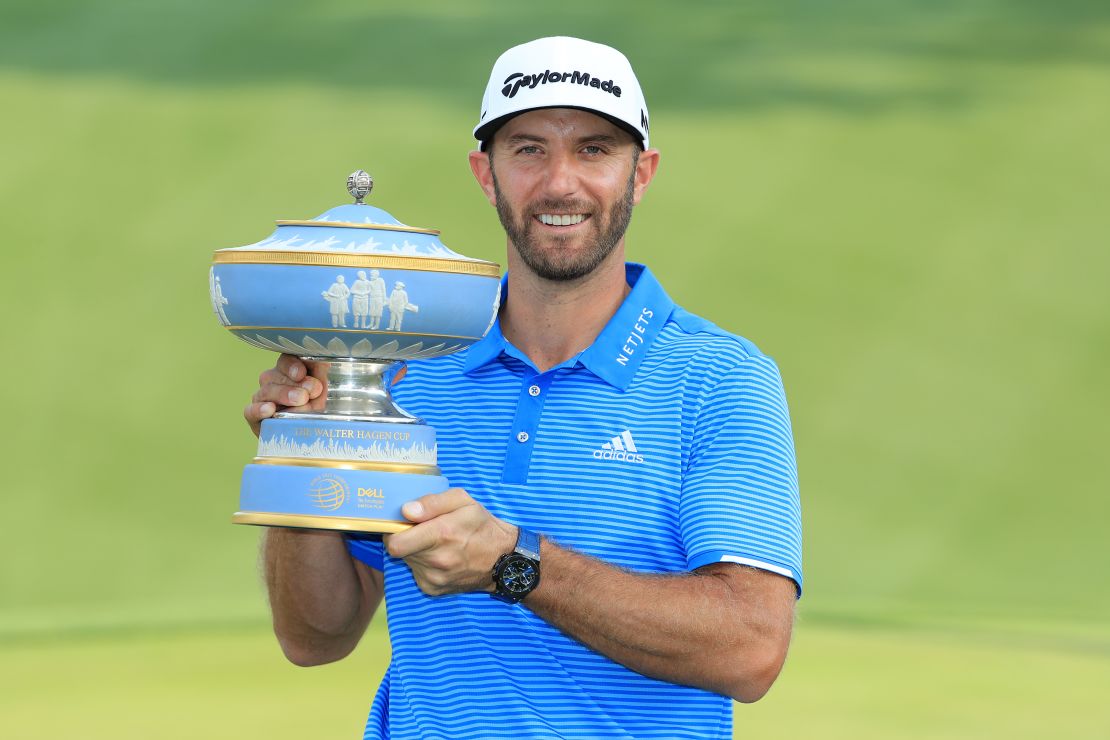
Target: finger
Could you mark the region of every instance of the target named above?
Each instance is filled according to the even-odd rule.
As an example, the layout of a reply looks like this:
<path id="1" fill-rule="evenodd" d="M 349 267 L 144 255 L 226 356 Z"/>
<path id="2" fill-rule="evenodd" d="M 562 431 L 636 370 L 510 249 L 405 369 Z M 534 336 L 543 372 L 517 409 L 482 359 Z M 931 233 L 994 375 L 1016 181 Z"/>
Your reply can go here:
<path id="1" fill-rule="evenodd" d="M 407 530 L 392 535 L 387 545 L 387 552 L 394 557 L 405 558 L 434 548 L 456 535 L 456 528 L 460 522 L 449 516 L 475 503 L 464 489 L 454 488 L 440 494 L 431 494 L 406 503 L 402 508 L 402 513 L 411 521 L 415 521 L 416 525 Z"/>
<path id="2" fill-rule="evenodd" d="M 291 355 L 281 355 L 275 367 L 263 372 L 258 379 L 260 386 L 272 383 L 291 385 L 297 385 L 308 390 L 310 397 L 314 398 L 322 394 L 326 386 L 326 376 L 329 365 L 325 363 L 305 363 L 301 359 Z"/>
<path id="3" fill-rule="evenodd" d="M 309 374 L 322 380 L 326 380 L 327 373 L 331 363 L 320 361 L 315 362 L 306 362 L 305 364 L 308 369 Z"/>
<path id="4" fill-rule="evenodd" d="M 244 408 L 244 417 L 255 435 L 259 435 L 262 421 L 273 416 L 276 411 L 276 405 L 270 402 L 250 403 Z"/>
<path id="5" fill-rule="evenodd" d="M 293 386 L 298 384 L 276 368 L 270 368 L 259 374 L 258 381 L 259 387 L 274 384 Z"/>
<path id="6" fill-rule="evenodd" d="M 385 542 L 386 552 L 393 557 L 403 559 L 434 548 L 440 544 L 442 537 L 440 522 L 433 521 L 414 526 L 401 532 L 391 534 Z"/>
<path id="7" fill-rule="evenodd" d="M 306 389 L 311 397 L 315 397 L 323 393 L 324 381 L 319 378 L 310 375 L 299 381 L 295 381 L 276 367 L 262 372 L 259 376 L 259 386 L 275 385 L 298 386 Z"/>
<path id="8" fill-rule="evenodd" d="M 282 412 L 295 413 L 312 413 L 318 411 L 310 403 L 298 406 L 283 407 Z"/>
<path id="9" fill-rule="evenodd" d="M 402 507 L 402 514 L 409 520 L 417 523 L 424 522 L 441 515 L 446 514 L 474 503 L 474 499 L 462 488 L 452 488 L 442 493 L 436 494 L 430 494 L 406 503 Z"/>
<path id="10" fill-rule="evenodd" d="M 316 398 L 321 397 L 325 394 L 327 386 L 327 376 L 331 363 L 321 362 L 314 363 L 308 363 L 308 376 L 301 381 L 300 385 L 308 390 L 312 398 Z"/>
<path id="11" fill-rule="evenodd" d="M 315 394 L 310 393 L 310 399 L 307 405 L 307 410 L 315 412 L 322 412 L 326 410 L 327 398 L 326 394 L 323 392 L 324 386 L 321 384 Z"/>
<path id="12" fill-rule="evenodd" d="M 311 398 L 310 392 L 301 386 L 270 383 L 259 388 L 252 398 L 252 402 L 259 403 L 268 401 L 279 405 L 293 407 L 307 404 Z"/>
<path id="13" fill-rule="evenodd" d="M 306 390 L 310 399 L 315 399 L 323 395 L 325 387 L 325 381 L 311 375 L 309 375 L 295 385 Z"/>
<path id="14" fill-rule="evenodd" d="M 298 382 L 303 379 L 309 374 L 306 365 L 299 357 L 288 354 L 281 354 L 276 364 L 275 368 L 284 374 L 294 382 Z"/>
<path id="15" fill-rule="evenodd" d="M 271 402 L 252 402 L 245 407 L 244 412 L 244 417 L 248 422 L 255 423 L 272 416 L 276 411 L 276 405 Z"/>
<path id="16" fill-rule="evenodd" d="M 306 403 L 295 406 L 287 406 L 281 410 L 293 413 L 317 413 L 326 410 L 326 397 L 321 396 L 310 400 Z"/>

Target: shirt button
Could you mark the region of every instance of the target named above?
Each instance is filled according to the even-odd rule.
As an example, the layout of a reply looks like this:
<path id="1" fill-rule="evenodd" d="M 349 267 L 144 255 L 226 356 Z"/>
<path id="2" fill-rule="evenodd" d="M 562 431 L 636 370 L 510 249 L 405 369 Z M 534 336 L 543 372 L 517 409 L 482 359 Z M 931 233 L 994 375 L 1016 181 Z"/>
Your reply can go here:
<path id="1" fill-rule="evenodd" d="M 518 442 L 523 443 L 527 442 L 529 439 L 529 433 L 522 431 L 518 433 L 517 438 Z"/>
<path id="2" fill-rule="evenodd" d="M 530 396 L 535 397 L 539 396 L 541 391 L 540 387 L 537 385 L 531 385 L 528 390 Z"/>

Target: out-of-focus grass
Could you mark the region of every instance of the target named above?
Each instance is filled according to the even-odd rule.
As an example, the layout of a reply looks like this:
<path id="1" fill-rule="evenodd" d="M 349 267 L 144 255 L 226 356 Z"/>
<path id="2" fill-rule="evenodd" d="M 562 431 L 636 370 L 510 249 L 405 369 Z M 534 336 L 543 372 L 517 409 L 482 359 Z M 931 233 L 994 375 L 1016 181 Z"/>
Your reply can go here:
<path id="1" fill-rule="evenodd" d="M 791 111 L 657 116 L 664 158 L 659 177 L 635 217 L 629 240 L 631 257 L 648 262 L 681 303 L 760 343 L 782 366 L 793 410 L 806 518 L 807 608 L 839 612 L 906 610 L 991 616 L 1094 618 L 1110 609 L 1110 593 L 1088 587 L 1089 574 L 1110 566 L 1101 524 L 1110 517 L 1110 473 L 1100 454 L 1110 394 L 1100 371 L 1110 359 L 1110 252 L 1102 248 L 1110 217 L 1101 202 L 1110 169 L 1110 150 L 1097 146 L 1110 106 L 1101 94 L 1110 73 L 1085 67 L 1028 71 L 1022 88 L 965 110 L 906 111 L 873 117 Z M 442 228 L 446 243 L 471 256 L 502 260 L 503 236 L 464 164 L 470 116 L 416 97 L 392 99 L 403 113 L 352 128 L 373 106 L 332 90 L 180 90 L 9 74 L 0 77 L 8 101 L 40 116 L 6 121 L 11 139 L 38 143 L 12 152 L 0 188 L 8 210 L 4 306 L 16 320 L 9 345 L 19 347 L 21 377 L 32 387 L 7 401 L 19 424 L 5 426 L 7 515 L 22 523 L 3 544 L 22 557 L 0 560 L 1 624 L 119 617 L 125 621 L 219 619 L 256 610 L 253 531 L 228 526 L 241 467 L 254 451 L 239 414 L 269 356 L 235 341 L 218 328 L 207 304 L 206 271 L 212 249 L 257 241 L 271 231 L 273 218 L 308 218 L 343 200 L 343 173 L 364 165 L 378 178 L 374 200 L 408 223 Z M 1001 89 L 1013 73 L 996 69 Z M 76 562 L 89 577 L 70 577 Z"/>
<path id="2" fill-rule="evenodd" d="M 303 670 L 284 662 L 270 633 L 259 628 L 124 637 L 108 635 L 25 646 L 0 644 L 0 714 L 6 739 L 26 740 L 146 738 L 283 739 L 358 737 L 373 693 L 388 660 L 380 624 L 354 654 L 338 664 Z M 787 668 L 769 695 L 755 705 L 736 705 L 734 736 L 790 740 L 802 737 L 854 740 L 897 738 L 905 740 L 1008 738 L 1023 740 L 1102 738 L 1110 724 L 1104 690 L 1110 681 L 1108 653 L 1014 640 L 1010 636 L 964 630 L 852 629 L 804 625 L 795 641 Z"/>
<path id="3" fill-rule="evenodd" d="M 871 627 L 863 630 L 802 625 L 783 676 L 765 699 L 753 706 L 737 706 L 735 737 L 778 738 L 782 740 L 810 737 L 832 740 L 862 740 L 870 738 L 973 740 L 996 738 L 1039 740 L 1050 737 L 1078 740 L 1103 736 L 1110 724 L 1102 689 L 1110 678 L 1110 657 L 1104 641 L 1098 650 L 1080 642 L 1066 647 L 984 630 L 908 630 Z"/>
<path id="4" fill-rule="evenodd" d="M 0 734 L 11 740 L 53 740 L 70 737 L 88 740 L 115 740 L 119 738 L 272 738 L 360 738 L 373 693 L 389 659 L 385 629 L 373 628 L 364 647 L 340 663 L 304 670 L 285 661 L 271 633 L 256 622 L 252 627 L 192 632 L 84 635 L 58 641 L 17 646 L 10 643 L 0 644 L 0 718 Z"/>

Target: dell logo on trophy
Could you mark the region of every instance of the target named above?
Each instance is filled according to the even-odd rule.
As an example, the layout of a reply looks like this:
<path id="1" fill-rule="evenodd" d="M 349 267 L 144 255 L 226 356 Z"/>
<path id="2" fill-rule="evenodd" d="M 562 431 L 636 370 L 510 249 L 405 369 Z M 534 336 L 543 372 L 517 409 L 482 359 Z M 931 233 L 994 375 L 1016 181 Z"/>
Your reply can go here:
<path id="1" fill-rule="evenodd" d="M 460 351 L 482 338 L 491 327 L 499 305 L 500 267 L 494 263 L 467 258 L 448 249 L 438 238 L 438 231 L 404 225 L 390 214 L 363 202 L 373 188 L 373 179 L 361 169 L 348 177 L 347 186 L 356 203 L 338 206 L 311 220 L 278 220 L 276 232 L 258 243 L 215 251 L 209 278 L 210 298 L 219 322 L 236 336 L 254 346 L 328 364 L 326 407 L 320 412 L 283 411 L 262 422 L 257 455 L 244 471 L 235 523 L 373 532 L 397 532 L 409 526 L 399 510 L 406 501 L 449 488 L 436 463 L 436 430 L 399 408 L 390 397 L 389 384 L 403 361 L 437 357 Z"/>

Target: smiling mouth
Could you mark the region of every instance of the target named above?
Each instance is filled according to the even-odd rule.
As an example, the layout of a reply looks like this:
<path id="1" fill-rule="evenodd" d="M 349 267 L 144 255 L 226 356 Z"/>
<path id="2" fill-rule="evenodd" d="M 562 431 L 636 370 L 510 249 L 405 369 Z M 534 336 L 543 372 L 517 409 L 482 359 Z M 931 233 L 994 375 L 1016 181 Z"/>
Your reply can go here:
<path id="1" fill-rule="evenodd" d="M 554 226 L 570 226 L 579 224 L 588 218 L 588 214 L 538 214 L 534 217 L 545 225 Z"/>

